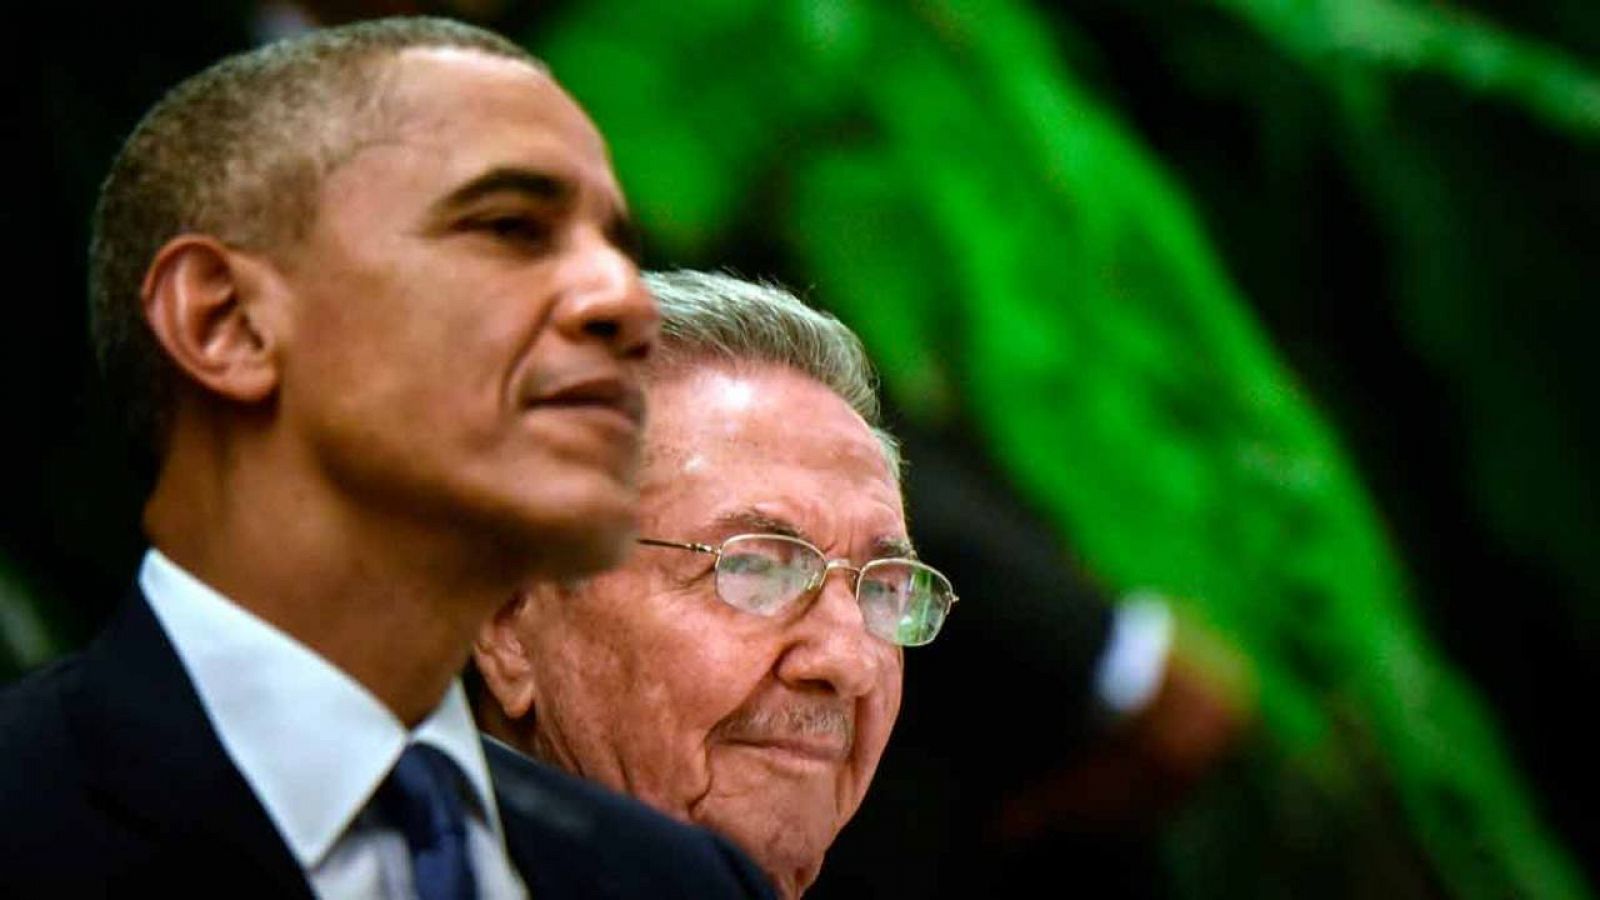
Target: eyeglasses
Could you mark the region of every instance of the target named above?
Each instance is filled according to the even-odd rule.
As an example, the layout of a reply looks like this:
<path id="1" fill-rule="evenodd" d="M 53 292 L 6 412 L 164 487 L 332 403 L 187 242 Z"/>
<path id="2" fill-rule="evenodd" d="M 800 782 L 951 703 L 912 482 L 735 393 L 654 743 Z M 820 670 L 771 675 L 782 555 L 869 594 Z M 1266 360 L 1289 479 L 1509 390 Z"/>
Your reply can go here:
<path id="1" fill-rule="evenodd" d="M 831 570 L 839 569 L 855 574 L 855 596 L 868 631 L 889 642 L 907 647 L 930 643 L 938 633 L 952 605 L 958 600 L 948 579 L 938 571 L 916 560 L 894 558 L 873 560 L 857 568 L 843 559 L 828 559 L 822 551 L 804 540 L 783 535 L 746 534 L 730 537 L 718 545 L 639 538 L 637 543 L 715 555 L 715 589 L 719 598 L 732 607 L 764 617 L 779 616 L 800 599 L 818 590 Z"/>

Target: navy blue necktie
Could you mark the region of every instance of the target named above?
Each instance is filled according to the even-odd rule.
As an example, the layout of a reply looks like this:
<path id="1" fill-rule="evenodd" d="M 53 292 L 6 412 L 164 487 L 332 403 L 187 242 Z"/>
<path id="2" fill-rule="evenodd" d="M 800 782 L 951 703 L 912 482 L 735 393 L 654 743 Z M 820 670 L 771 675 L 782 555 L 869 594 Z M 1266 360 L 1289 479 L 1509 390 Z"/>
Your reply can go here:
<path id="1" fill-rule="evenodd" d="M 382 814 L 402 831 L 411 854 L 415 892 L 419 900 L 476 900 L 476 889 L 467 842 L 467 825 L 459 790 L 460 768 L 442 752 L 425 744 L 410 743 L 379 790 L 376 799 Z"/>

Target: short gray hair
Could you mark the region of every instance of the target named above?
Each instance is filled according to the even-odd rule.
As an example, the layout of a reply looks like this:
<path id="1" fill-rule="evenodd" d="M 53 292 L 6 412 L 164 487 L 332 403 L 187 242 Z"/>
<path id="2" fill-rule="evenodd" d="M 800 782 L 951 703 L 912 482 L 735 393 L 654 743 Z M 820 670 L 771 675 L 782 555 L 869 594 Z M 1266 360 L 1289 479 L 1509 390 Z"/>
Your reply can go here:
<path id="1" fill-rule="evenodd" d="M 446 19 L 393 17 L 311 32 L 226 58 L 175 87 L 147 113 L 121 148 L 101 189 L 92 224 L 89 269 L 91 335 L 103 373 L 137 440 L 159 455 L 167 427 L 176 372 L 145 320 L 140 293 L 145 275 L 159 249 L 181 233 L 203 233 L 234 245 L 260 250 L 278 249 L 300 238 L 314 222 L 322 178 L 382 124 L 382 65 L 408 49 L 457 48 L 520 61 L 542 71 L 544 67 L 518 45 L 490 31 Z"/>
<path id="2" fill-rule="evenodd" d="M 811 378 L 837 395 L 865 421 L 882 446 L 891 470 L 898 476 L 903 468 L 898 441 L 883 427 L 877 377 L 860 339 L 834 316 L 811 307 L 776 283 L 747 281 L 730 275 L 690 270 L 645 273 L 644 281 L 655 297 L 662 315 L 661 337 L 647 367 L 648 378 L 665 378 L 702 363 L 724 364 L 761 363 L 787 367 Z"/>

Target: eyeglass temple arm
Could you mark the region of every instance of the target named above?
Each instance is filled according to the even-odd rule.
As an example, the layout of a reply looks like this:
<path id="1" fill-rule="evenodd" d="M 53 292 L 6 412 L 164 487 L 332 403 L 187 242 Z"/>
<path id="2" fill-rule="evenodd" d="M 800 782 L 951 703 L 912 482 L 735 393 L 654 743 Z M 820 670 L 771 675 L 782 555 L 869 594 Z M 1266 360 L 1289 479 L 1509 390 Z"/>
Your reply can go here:
<path id="1" fill-rule="evenodd" d="M 637 538 L 636 542 L 640 544 L 688 550 L 701 553 L 718 554 L 720 548 L 700 543 L 679 542 L 648 538 Z"/>

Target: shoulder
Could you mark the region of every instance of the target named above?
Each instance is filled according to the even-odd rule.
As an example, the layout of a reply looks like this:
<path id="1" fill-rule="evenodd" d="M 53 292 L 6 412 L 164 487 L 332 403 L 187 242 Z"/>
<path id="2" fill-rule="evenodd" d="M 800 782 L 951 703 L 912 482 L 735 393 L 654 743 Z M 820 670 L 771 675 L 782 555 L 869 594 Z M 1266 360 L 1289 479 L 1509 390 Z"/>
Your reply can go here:
<path id="1" fill-rule="evenodd" d="M 101 732 L 92 723 L 108 706 L 98 687 L 106 681 L 105 662 L 119 648 L 106 648 L 104 631 L 86 647 L 0 687 L 0 792 L 10 809 L 60 808 L 82 792 L 91 774 L 93 751 Z M 13 816 L 0 816 L 0 828 L 16 827 Z M 140 740 L 141 735 L 117 735 L 129 742 Z M 133 674 L 119 669 L 114 674 L 118 680 Z"/>
<path id="2" fill-rule="evenodd" d="M 95 818 L 81 746 L 75 737 L 68 708 L 79 673 L 78 657 L 61 661 L 0 689 L 0 797 L 5 797 L 5 814 L 0 816 L 0 846 L 9 862 L 6 874 L 0 877 L 0 895 L 14 888 L 25 895 L 33 887 L 70 885 L 73 853 L 64 849 L 62 837 L 70 834 L 77 853 L 95 855 L 101 847 L 88 824 Z"/>
<path id="3" fill-rule="evenodd" d="M 775 896 L 760 870 L 726 840 L 706 830 L 676 821 L 634 800 L 531 759 L 491 739 L 483 742 L 510 851 L 533 895 L 561 896 L 581 887 L 586 896 L 672 898 L 765 898 Z"/>
<path id="4" fill-rule="evenodd" d="M 80 657 L 73 656 L 50 665 L 0 689 L 0 796 L 7 797 L 9 806 L 14 798 L 31 796 L 52 779 L 45 776 L 73 766 L 77 759 L 67 716 L 68 697 L 80 674 Z"/>
<path id="5" fill-rule="evenodd" d="M 176 657 L 148 609 L 135 595 L 85 650 L 0 689 L 0 796 L 5 800 L 0 818 L 0 896 L 209 895 L 217 884 L 230 883 L 229 895 L 256 897 L 309 896 L 303 877 L 266 814 L 228 759 Z"/>

